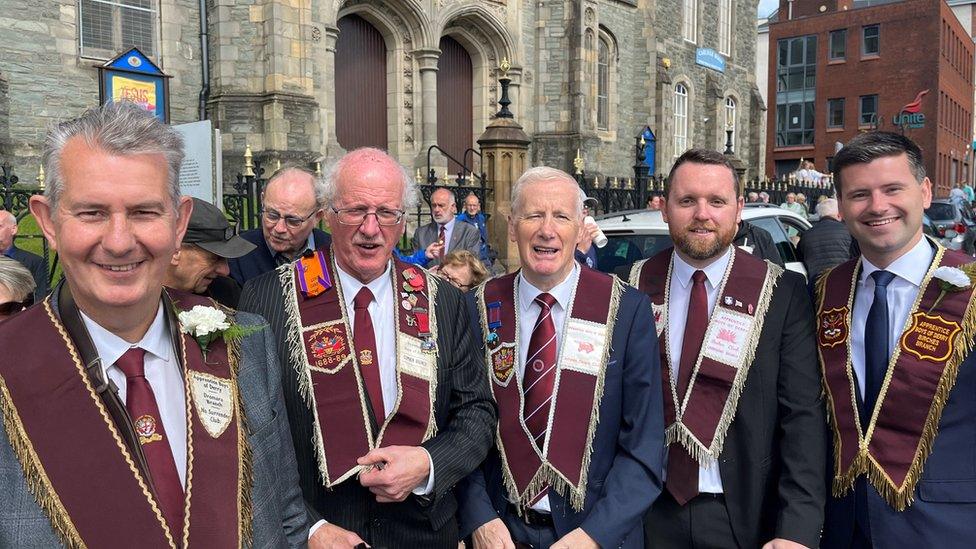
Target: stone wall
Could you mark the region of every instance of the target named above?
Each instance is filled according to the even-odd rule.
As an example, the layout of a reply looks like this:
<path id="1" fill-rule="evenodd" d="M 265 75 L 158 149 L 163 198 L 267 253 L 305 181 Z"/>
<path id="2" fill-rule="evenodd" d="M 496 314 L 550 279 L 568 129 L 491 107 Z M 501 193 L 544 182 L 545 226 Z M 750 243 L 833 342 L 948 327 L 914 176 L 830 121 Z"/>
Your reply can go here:
<path id="1" fill-rule="evenodd" d="M 0 59 L 0 160 L 11 162 L 22 182 L 30 182 L 36 177 L 43 138 L 48 128 L 60 120 L 73 117 L 98 103 L 98 66 L 107 59 L 82 58 L 79 54 L 78 3 L 74 0 L 4 0 L 3 12 L 0 16 Z M 201 81 L 198 3 L 194 0 L 163 0 L 159 7 L 161 19 L 159 53 L 154 60 L 170 78 L 170 122 L 181 123 L 197 120 L 199 90 Z"/>

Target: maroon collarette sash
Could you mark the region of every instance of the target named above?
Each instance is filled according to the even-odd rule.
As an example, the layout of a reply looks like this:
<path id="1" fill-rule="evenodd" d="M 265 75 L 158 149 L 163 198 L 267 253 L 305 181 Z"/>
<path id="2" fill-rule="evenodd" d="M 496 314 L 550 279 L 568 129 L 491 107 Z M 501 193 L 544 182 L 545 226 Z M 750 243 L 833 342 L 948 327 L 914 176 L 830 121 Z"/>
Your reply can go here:
<path id="1" fill-rule="evenodd" d="M 666 436 L 667 444 L 680 443 L 694 459 L 704 466 L 712 464 L 721 454 L 726 434 L 735 417 L 739 398 L 753 360 L 773 291 L 783 271 L 780 267 L 757 259 L 735 247 L 709 320 L 701 351 L 698 357 L 686 395 L 678 395 L 669 346 L 668 327 L 668 297 L 673 265 L 673 247 L 645 260 L 634 264 L 629 281 L 650 297 L 660 344 L 663 386 L 671 389 L 664 391 Z"/>
<path id="2" fill-rule="evenodd" d="M 851 322 L 855 292 L 860 271 L 860 259 L 851 260 L 827 272 L 817 281 L 817 335 L 829 420 L 833 432 L 834 462 L 833 495 L 839 498 L 851 490 L 857 477 L 863 473 L 893 509 L 902 511 L 912 504 L 916 482 L 921 478 L 924 465 L 934 443 L 943 409 L 957 378 L 958 369 L 971 348 L 976 329 L 976 311 L 973 287 L 947 293 L 933 309 L 941 291 L 938 281 L 932 275 L 938 267 L 955 267 L 972 262 L 972 258 L 939 247 L 890 360 L 888 370 L 868 426 L 863 435 L 855 395 L 855 381 L 850 354 Z"/>
<path id="3" fill-rule="evenodd" d="M 394 259 L 391 277 L 396 304 L 380 303 L 380 307 L 395 307 L 396 334 L 375 334 L 377 339 L 395 336 L 398 391 L 396 403 L 385 419 L 375 418 L 382 428 L 374 435 L 365 387 L 360 372 L 360 362 L 371 364 L 380 360 L 368 351 L 357 351 L 354 347 L 351 329 L 343 295 L 329 251 L 319 250 L 311 257 L 296 263 L 294 267 L 279 269 L 284 296 L 287 335 L 286 344 L 298 376 L 300 391 L 313 416 L 313 444 L 316 449 L 320 475 L 325 486 L 330 488 L 361 471 L 357 459 L 376 447 L 398 445 L 417 446 L 437 433 L 432 404 L 436 388 L 436 321 L 432 305 L 435 301 L 436 286 L 430 275 L 420 268 Z"/>
<path id="4" fill-rule="evenodd" d="M 499 410 L 497 442 L 503 462 L 503 478 L 510 497 L 524 507 L 529 507 L 540 491 L 548 486 L 568 499 L 572 507 L 578 511 L 583 508 L 592 443 L 599 417 L 598 411 L 603 392 L 605 369 L 623 286 L 616 278 L 582 267 L 563 329 L 559 334 L 558 370 L 551 404 L 549 428 L 544 447 L 538 448 L 523 420 L 524 398 L 521 379 L 515 372 L 519 358 L 518 335 L 518 272 L 490 280 L 476 290 L 483 332 L 486 336 L 485 351 L 487 371 Z"/>
<path id="5" fill-rule="evenodd" d="M 75 347 L 48 300 L 5 323 L 0 331 L 0 348 L 16 348 L 30 342 L 32 351 L 13 360 L 0 361 L 0 400 L 5 430 L 23 469 L 25 480 L 63 544 L 69 547 L 113 547 L 129 545 L 148 547 L 239 547 L 251 542 L 251 463 L 236 379 L 236 351 L 229 351 L 221 339 L 211 343 L 206 363 L 196 342 L 184 334 L 176 348 L 183 357 L 187 409 L 187 457 L 184 531 L 171 533 L 155 501 L 151 484 L 144 478 L 106 408 L 93 387 Z M 213 302 L 199 297 L 173 293 L 183 307 Z"/>

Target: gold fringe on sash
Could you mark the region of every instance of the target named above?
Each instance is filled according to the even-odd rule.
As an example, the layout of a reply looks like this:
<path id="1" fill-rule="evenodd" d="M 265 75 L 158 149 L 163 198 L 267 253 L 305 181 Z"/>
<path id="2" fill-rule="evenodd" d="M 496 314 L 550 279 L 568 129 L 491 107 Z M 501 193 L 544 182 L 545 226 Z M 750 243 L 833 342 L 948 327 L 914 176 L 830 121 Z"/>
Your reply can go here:
<path id="1" fill-rule="evenodd" d="M 248 547 L 252 545 L 253 535 L 253 510 L 252 503 L 253 467 L 253 453 L 247 438 L 249 431 L 247 419 L 243 409 L 239 387 L 237 382 L 241 357 L 241 344 L 239 340 L 231 340 L 227 345 L 231 372 L 234 380 L 236 412 L 239 419 L 238 424 L 239 485 L 240 528 L 239 535 L 240 547 Z"/>
<path id="2" fill-rule="evenodd" d="M 749 338 L 745 343 L 746 353 L 733 381 L 720 418 L 716 427 L 711 445 L 707 448 L 679 419 L 665 430 L 665 439 L 667 444 L 679 442 L 701 466 L 707 468 L 720 456 L 728 430 L 734 420 L 742 390 L 755 357 L 755 354 L 764 324 L 766 313 L 770 305 L 772 295 L 784 271 L 782 267 L 766 261 L 767 270 L 762 292 L 760 294 L 753 319 L 755 323 Z M 697 377 L 698 365 L 692 375 Z M 724 281 L 719 296 L 724 292 Z M 730 262 L 730 271 L 734 263 Z"/>
<path id="3" fill-rule="evenodd" d="M 0 413 L 2 413 L 4 428 L 12 448 L 22 467 L 26 485 L 49 520 L 53 530 L 67 549 L 82 549 L 86 546 L 67 512 L 64 508 L 51 483 L 23 427 L 21 420 L 12 400 L 3 378 L 0 375 Z"/>
<path id="4" fill-rule="evenodd" d="M 925 461 L 932 451 L 942 413 L 957 379 L 959 367 L 973 349 L 973 339 L 976 335 L 976 292 L 971 297 L 961 324 L 961 331 L 955 336 L 952 355 L 947 359 L 926 419 L 912 463 L 901 485 L 897 486 L 869 452 L 866 437 L 858 432 L 860 448 L 846 471 L 840 472 L 840 455 L 834 457 L 835 474 L 832 480 L 832 496 L 841 498 L 851 490 L 857 477 L 861 474 L 866 474 L 868 480 L 895 511 L 903 511 L 913 503 L 915 487 L 921 478 Z M 828 421 L 832 429 L 834 448 L 839 448 L 841 444 L 833 398 L 826 384 L 826 370 L 822 368 L 822 379 L 828 407 Z M 936 245 L 936 252 L 912 310 L 917 310 L 934 271 L 940 264 L 945 251 L 940 245 Z M 816 282 L 817 313 L 822 309 L 826 286 L 826 280 L 832 269 L 825 272 Z M 860 261 L 854 270 L 848 307 L 851 309 L 860 268 Z M 880 393 L 883 408 L 883 399 L 887 391 L 893 369 L 890 365 Z M 971 263 L 958 267 L 972 278 L 976 277 L 976 263 Z M 853 385 L 850 351 L 850 336 L 848 336 L 847 366 L 849 381 Z M 873 416 L 867 431 L 872 436 L 875 424 Z M 892 360 L 897 362 L 900 347 L 897 343 Z M 860 426 L 860 419 L 855 417 L 855 426 Z M 856 401 L 851 409 L 857 410 Z"/>
<path id="5" fill-rule="evenodd" d="M 622 294 L 625 288 L 624 282 L 613 276 L 608 318 L 606 324 L 604 352 L 601 358 L 602 367 L 597 377 L 594 393 L 594 402 L 588 427 L 587 438 L 581 464 L 580 481 L 575 485 L 563 474 L 557 470 L 541 455 L 541 466 L 523 492 L 519 492 L 502 443 L 499 427 L 496 426 L 496 440 L 501 459 L 503 483 L 509 495 L 518 502 L 517 509 L 521 516 L 523 508 L 528 508 L 540 490 L 547 486 L 567 500 L 575 511 L 581 511 L 585 502 L 586 488 L 588 480 L 588 471 L 591 461 L 593 442 L 599 422 L 599 410 L 604 390 L 606 370 L 606 365 L 612 352 L 611 343 Z M 477 301 L 480 309 L 480 318 L 483 333 L 488 334 L 484 292 L 486 282 L 476 288 Z M 493 375 L 490 355 L 486 350 L 486 367 L 490 380 Z M 515 299 L 517 304 L 518 285 L 515 284 Z M 515 334 L 519 334 L 517 317 Z M 486 344 L 482 341 L 482 349 L 487 349 Z M 571 309 L 567 314 L 567 320 L 571 317 Z M 554 389 L 554 393 L 558 393 L 558 384 Z M 551 428 L 553 418 L 551 416 L 549 422 Z M 572 301 L 575 302 L 575 288 Z"/>

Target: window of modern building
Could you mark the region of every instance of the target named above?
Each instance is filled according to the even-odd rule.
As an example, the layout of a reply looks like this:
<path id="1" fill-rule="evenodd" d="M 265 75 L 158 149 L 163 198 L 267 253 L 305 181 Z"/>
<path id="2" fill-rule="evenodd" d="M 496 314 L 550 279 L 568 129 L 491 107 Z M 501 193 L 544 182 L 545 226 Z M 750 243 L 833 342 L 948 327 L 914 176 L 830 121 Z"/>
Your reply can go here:
<path id="1" fill-rule="evenodd" d="M 688 147 L 688 89 L 683 83 L 679 83 L 675 86 L 674 97 L 674 157 L 680 156 Z"/>
<path id="2" fill-rule="evenodd" d="M 862 126 L 876 126 L 878 121 L 878 97 L 877 93 L 872 95 L 860 96 L 859 125 Z"/>
<path id="3" fill-rule="evenodd" d="M 814 144 L 814 104 L 815 100 L 817 36 L 811 35 L 778 40 L 777 48 L 776 136 L 776 146 L 793 146 Z"/>
<path id="4" fill-rule="evenodd" d="M 830 128 L 842 128 L 844 125 L 845 98 L 835 98 L 833 99 L 828 99 L 827 112 L 828 110 L 827 127 Z"/>
<path id="5" fill-rule="evenodd" d="M 840 61 L 846 59 L 846 29 L 838 29 L 830 32 L 829 39 L 829 61 Z"/>
<path id="6" fill-rule="evenodd" d="M 862 28 L 862 56 L 870 56 L 879 55 L 880 49 L 880 29 L 879 25 L 871 25 Z"/>
<path id="7" fill-rule="evenodd" d="M 733 32 L 732 27 L 733 0 L 719 0 L 719 20 L 718 24 L 719 34 L 719 52 L 728 56 L 731 54 Z"/>
<path id="8" fill-rule="evenodd" d="M 157 4 L 156 0 L 79 0 L 79 35 L 81 56 L 104 59 L 110 58 L 131 47 L 137 47 L 144 54 L 150 57 L 156 57 L 159 24 Z"/>
<path id="9" fill-rule="evenodd" d="M 732 129 L 731 141 L 733 146 L 733 150 L 735 150 L 736 136 L 736 102 L 734 97 L 728 96 L 725 100 L 725 131 Z M 723 142 L 720 144 L 724 147 L 725 141 L 729 138 L 727 133 L 723 135 Z"/>
<path id="10" fill-rule="evenodd" d="M 609 127 L 609 104 L 610 70 L 611 48 L 605 39 L 601 36 L 598 42 L 597 85 L 597 126 L 599 130 L 607 130 Z"/>
<path id="11" fill-rule="evenodd" d="M 697 42 L 697 14 L 698 0 L 683 0 L 683 37 L 686 41 Z"/>

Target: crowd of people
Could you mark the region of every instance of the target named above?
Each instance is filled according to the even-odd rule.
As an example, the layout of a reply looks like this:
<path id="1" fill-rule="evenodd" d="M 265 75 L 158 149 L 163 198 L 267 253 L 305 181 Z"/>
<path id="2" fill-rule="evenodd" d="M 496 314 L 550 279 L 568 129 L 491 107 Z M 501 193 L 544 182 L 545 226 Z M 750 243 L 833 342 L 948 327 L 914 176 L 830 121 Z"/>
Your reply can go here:
<path id="1" fill-rule="evenodd" d="M 804 277 L 738 248 L 744 201 L 728 158 L 713 150 L 691 149 L 675 160 L 659 205 L 675 246 L 633 264 L 623 278 L 589 268 L 579 244 L 601 238 L 587 219 L 587 198 L 571 175 L 551 167 L 530 167 L 514 185 L 507 234 L 520 256 L 520 270 L 489 278 L 483 213 L 469 194 L 461 217 L 447 188 L 431 196 L 433 221 L 414 233 L 414 250 L 398 250 L 419 195 L 413 178 L 385 151 L 365 147 L 345 154 L 320 178 L 295 167 L 276 172 L 265 189 L 262 227 L 238 235 L 217 207 L 179 194 L 182 142 L 175 130 L 124 102 L 93 109 L 54 128 L 45 143 L 46 192 L 30 200 L 31 212 L 63 265 L 64 278 L 33 307 L 31 272 L 0 257 L 0 296 L 15 304 L 0 329 L 0 445 L 0 547 L 202 547 L 473 548 L 808 548 L 965 547 L 976 533 L 974 360 L 969 355 L 975 333 L 973 261 L 923 236 L 920 219 L 933 194 L 918 146 L 900 134 L 861 133 L 835 156 L 837 197 L 820 205 L 823 238 L 808 254 L 827 257 L 842 247 L 834 233 L 842 225 L 859 245 L 857 257 L 818 270 L 812 300 Z"/>

